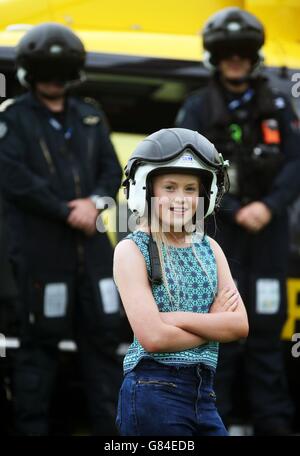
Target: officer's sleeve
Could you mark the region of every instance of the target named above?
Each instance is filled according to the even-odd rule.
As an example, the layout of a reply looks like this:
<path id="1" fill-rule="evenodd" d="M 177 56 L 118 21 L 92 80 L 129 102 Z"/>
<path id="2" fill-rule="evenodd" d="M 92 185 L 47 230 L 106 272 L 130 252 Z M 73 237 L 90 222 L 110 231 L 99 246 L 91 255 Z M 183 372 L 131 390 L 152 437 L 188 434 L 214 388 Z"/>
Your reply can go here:
<path id="1" fill-rule="evenodd" d="M 179 128 L 185 128 L 193 130 L 205 135 L 205 127 L 206 119 L 203 118 L 203 113 L 207 111 L 202 109 L 202 102 L 201 97 L 193 97 L 193 96 L 186 100 L 183 106 L 179 111 L 176 118 L 175 122 L 175 126 Z M 225 194 L 222 199 L 220 210 L 220 215 L 225 219 L 231 222 L 235 222 L 234 218 L 236 214 L 241 207 L 241 204 L 239 200 L 233 196 L 228 194 Z"/>
<path id="2" fill-rule="evenodd" d="M 280 120 L 282 139 L 282 145 L 284 157 L 284 163 L 272 186 L 271 192 L 262 200 L 271 210 L 275 215 L 279 215 L 285 212 L 286 208 L 300 195 L 300 181 L 299 177 L 300 173 L 300 134 L 299 121 L 289 101 L 285 99 L 285 108 L 280 110 Z"/>
<path id="3" fill-rule="evenodd" d="M 201 133 L 200 129 L 201 129 L 202 125 L 201 110 L 201 102 L 199 99 L 198 101 L 193 97 L 187 99 L 179 111 L 176 117 L 175 122 L 175 126 L 179 128 L 184 128 L 192 130 Z"/>
<path id="4" fill-rule="evenodd" d="M 66 203 L 59 200 L 52 192 L 47 181 L 32 172 L 26 161 L 26 146 L 20 135 L 20 131 L 17 126 L 16 122 L 11 114 L 2 113 L 0 117 L 0 128 L 1 132 L 0 145 L 0 186 L 3 196 L 9 201 L 21 209 L 39 215 L 64 220 L 68 217 L 70 211 Z"/>
<path id="5" fill-rule="evenodd" d="M 122 170 L 113 145 L 110 139 L 110 133 L 104 114 L 101 115 L 102 120 L 100 126 L 100 146 L 98 152 L 99 156 L 98 157 L 99 168 L 96 186 L 93 190 L 92 194 L 102 197 L 108 197 L 115 198 L 120 187 L 122 176 Z"/>

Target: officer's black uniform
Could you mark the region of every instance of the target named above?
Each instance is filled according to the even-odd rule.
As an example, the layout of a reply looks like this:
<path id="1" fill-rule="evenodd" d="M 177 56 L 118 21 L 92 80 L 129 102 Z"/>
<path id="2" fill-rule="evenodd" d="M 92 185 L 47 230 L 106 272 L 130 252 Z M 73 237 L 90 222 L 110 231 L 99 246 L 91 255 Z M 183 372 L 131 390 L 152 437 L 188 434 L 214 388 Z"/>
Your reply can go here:
<path id="1" fill-rule="evenodd" d="M 246 343 L 230 343 L 222 345 L 216 385 L 220 412 L 226 419 L 231 410 L 232 390 L 237 355 L 244 349 L 246 378 L 250 403 L 252 407 L 257 432 L 269 432 L 287 426 L 292 416 L 292 406 L 288 396 L 280 344 L 280 333 L 286 314 L 286 279 L 289 241 L 287 207 L 300 193 L 299 175 L 300 171 L 300 136 L 297 127 L 297 118 L 288 100 L 271 90 L 266 80 L 260 79 L 254 80 L 247 91 L 239 95 L 227 92 L 216 76 L 204 90 L 189 96 L 177 118 L 177 126 L 198 131 L 212 141 L 216 147 L 231 164 L 231 192 L 225 196 L 217 222 L 217 239 L 224 251 L 248 311 L 250 333 Z M 272 210 L 273 220 L 263 229 L 256 234 L 249 233 L 235 222 L 234 216 L 241 207 L 252 201 L 262 201 Z M 271 290 L 265 300 L 263 294 L 269 285 Z M 271 306 L 267 302 L 271 295 Z"/>
<path id="2" fill-rule="evenodd" d="M 46 434 L 48 430 L 48 418 L 49 404 L 57 366 L 57 342 L 64 338 L 70 322 L 72 323 L 83 370 L 84 384 L 88 398 L 94 433 L 108 435 L 114 433 L 115 401 L 121 378 L 121 370 L 116 353 L 118 343 L 119 301 L 112 277 L 112 248 L 106 234 L 100 233 L 88 238 L 82 231 L 71 228 L 66 222 L 70 210 L 67 205 L 68 201 L 93 195 L 115 197 L 120 185 L 121 169 L 109 136 L 104 114 L 95 105 L 67 96 L 64 114 L 55 115 L 39 102 L 32 91 L 16 99 L 0 114 L 0 174 L 1 188 L 6 201 L 6 213 L 9 230 L 9 252 L 16 276 L 19 292 L 19 315 L 21 323 L 21 347 L 16 356 L 14 379 L 14 389 L 17 432 L 24 434 Z"/>

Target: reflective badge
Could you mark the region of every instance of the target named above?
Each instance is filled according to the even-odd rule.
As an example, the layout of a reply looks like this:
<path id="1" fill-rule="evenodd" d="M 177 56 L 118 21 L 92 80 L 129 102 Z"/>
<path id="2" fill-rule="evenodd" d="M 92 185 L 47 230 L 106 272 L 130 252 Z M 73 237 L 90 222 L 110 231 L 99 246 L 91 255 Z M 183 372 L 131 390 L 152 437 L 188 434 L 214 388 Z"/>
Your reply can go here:
<path id="1" fill-rule="evenodd" d="M 66 315 L 68 296 L 68 291 L 66 283 L 50 283 L 45 286 L 44 295 L 44 313 L 45 317 L 51 318 L 56 317 L 63 317 Z"/>
<path id="2" fill-rule="evenodd" d="M 0 138 L 3 138 L 6 134 L 8 130 L 7 125 L 6 123 L 2 121 L 1 123 L 0 121 Z"/>
<path id="3" fill-rule="evenodd" d="M 231 139 L 236 143 L 242 144 L 242 140 L 243 132 L 241 126 L 235 123 L 229 125 L 229 130 Z"/>
<path id="4" fill-rule="evenodd" d="M 92 126 L 98 124 L 100 122 L 100 118 L 99 116 L 95 116 L 91 115 L 83 118 L 83 123 L 87 125 Z"/>
<path id="5" fill-rule="evenodd" d="M 103 305 L 103 309 L 104 313 L 109 314 L 115 313 L 119 311 L 119 298 L 116 286 L 112 278 L 106 278 L 100 280 L 98 286 L 99 284 L 99 289 L 101 296 Z"/>
<path id="6" fill-rule="evenodd" d="M 15 103 L 15 99 L 7 99 L 3 101 L 0 105 L 0 112 L 4 112 L 7 109 L 12 105 Z"/>
<path id="7" fill-rule="evenodd" d="M 282 109 L 285 108 L 286 104 L 285 99 L 282 97 L 278 97 L 276 98 L 275 99 L 275 105 L 278 109 Z"/>
<path id="8" fill-rule="evenodd" d="M 256 312 L 259 314 L 275 314 L 279 311 L 280 303 L 280 282 L 276 279 L 259 279 L 256 283 Z"/>
<path id="9" fill-rule="evenodd" d="M 265 144 L 280 144 L 281 140 L 278 121 L 275 119 L 267 119 L 262 122 L 261 126 L 262 128 L 263 140 Z"/>

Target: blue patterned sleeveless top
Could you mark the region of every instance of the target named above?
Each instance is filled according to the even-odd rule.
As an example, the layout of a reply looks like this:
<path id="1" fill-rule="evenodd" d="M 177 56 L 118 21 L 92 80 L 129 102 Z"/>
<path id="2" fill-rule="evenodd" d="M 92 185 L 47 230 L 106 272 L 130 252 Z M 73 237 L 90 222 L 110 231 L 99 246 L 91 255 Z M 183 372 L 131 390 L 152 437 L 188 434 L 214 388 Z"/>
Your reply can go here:
<path id="1" fill-rule="evenodd" d="M 157 284 L 152 284 L 152 292 L 156 303 L 160 312 L 184 311 L 191 312 L 208 313 L 217 291 L 217 268 L 215 258 L 207 236 L 199 237 L 199 242 L 194 242 L 194 247 L 201 262 L 201 267 L 190 246 L 186 247 L 168 247 L 169 261 L 164 244 L 163 247 L 163 254 L 165 265 L 165 275 L 168 285 L 169 293 L 163 283 Z M 181 351 L 164 353 L 160 352 L 146 352 L 135 336 L 133 342 L 129 347 L 123 362 L 124 375 L 133 369 L 142 358 L 149 358 L 161 363 L 173 366 L 189 366 L 195 364 L 202 363 L 215 370 L 217 365 L 219 343 L 212 341 L 197 347 Z M 133 240 L 143 255 L 149 276 L 151 271 L 148 245 L 150 237 L 148 233 L 141 231 L 135 231 L 124 238 Z M 174 271 L 177 273 L 175 278 Z M 173 307 L 176 302 L 176 308 Z"/>

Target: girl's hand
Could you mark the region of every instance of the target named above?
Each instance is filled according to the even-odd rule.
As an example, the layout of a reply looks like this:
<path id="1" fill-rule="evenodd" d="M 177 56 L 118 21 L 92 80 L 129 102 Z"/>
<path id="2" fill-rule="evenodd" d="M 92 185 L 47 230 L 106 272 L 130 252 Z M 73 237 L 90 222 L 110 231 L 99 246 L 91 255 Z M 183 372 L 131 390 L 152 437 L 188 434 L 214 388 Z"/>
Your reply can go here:
<path id="1" fill-rule="evenodd" d="M 218 293 L 211 307 L 209 312 L 211 313 L 226 312 L 233 312 L 237 309 L 239 302 L 239 293 L 236 288 L 225 287 Z"/>

